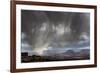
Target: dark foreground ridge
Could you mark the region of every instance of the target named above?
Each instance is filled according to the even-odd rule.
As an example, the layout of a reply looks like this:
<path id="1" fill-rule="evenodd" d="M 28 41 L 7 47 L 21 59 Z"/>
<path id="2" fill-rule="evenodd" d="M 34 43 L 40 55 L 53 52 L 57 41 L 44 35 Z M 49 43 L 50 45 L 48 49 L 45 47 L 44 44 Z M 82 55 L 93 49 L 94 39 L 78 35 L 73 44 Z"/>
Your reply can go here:
<path id="1" fill-rule="evenodd" d="M 21 61 L 22 63 L 35 62 L 43 62 L 56 61 L 63 61 L 76 60 L 86 60 L 90 59 L 90 50 L 88 49 L 83 49 L 78 52 L 72 51 L 74 50 L 69 50 L 65 52 L 59 54 L 47 55 L 39 56 L 41 55 L 36 55 L 28 56 L 28 53 L 27 52 L 21 53 Z"/>

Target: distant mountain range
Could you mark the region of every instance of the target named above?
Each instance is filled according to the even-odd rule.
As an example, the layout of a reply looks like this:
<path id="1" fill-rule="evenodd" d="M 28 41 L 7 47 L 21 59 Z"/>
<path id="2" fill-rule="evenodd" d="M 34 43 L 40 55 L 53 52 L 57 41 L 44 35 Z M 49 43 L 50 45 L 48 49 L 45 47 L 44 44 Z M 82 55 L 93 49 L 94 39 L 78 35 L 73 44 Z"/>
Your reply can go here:
<path id="1" fill-rule="evenodd" d="M 81 49 L 80 51 L 68 50 L 62 53 L 57 53 L 53 54 L 55 53 L 51 54 L 48 53 L 48 55 L 35 55 L 35 54 L 31 56 L 29 56 L 27 52 L 25 53 L 21 53 L 21 61 L 23 62 L 27 62 L 25 63 L 30 62 L 38 62 L 51 61 L 62 61 L 75 60 L 83 60 L 90 59 L 90 50 L 88 49 Z"/>

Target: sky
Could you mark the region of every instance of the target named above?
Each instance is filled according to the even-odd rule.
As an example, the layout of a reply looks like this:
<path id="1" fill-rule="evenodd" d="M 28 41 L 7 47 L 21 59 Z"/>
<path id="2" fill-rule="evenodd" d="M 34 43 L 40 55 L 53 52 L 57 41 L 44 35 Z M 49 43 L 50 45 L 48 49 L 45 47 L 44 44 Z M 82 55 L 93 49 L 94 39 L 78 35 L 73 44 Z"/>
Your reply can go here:
<path id="1" fill-rule="evenodd" d="M 89 49 L 90 43 L 90 14 L 88 13 L 68 12 L 64 12 L 48 11 L 43 11 L 27 10 L 21 10 L 21 48 L 22 52 L 36 52 L 38 54 L 43 54 L 44 51 L 49 50 L 58 52 L 62 50 L 62 51 L 70 49 L 76 50 L 74 49 L 87 49 L 87 46 L 89 50 L 90 48 Z"/>

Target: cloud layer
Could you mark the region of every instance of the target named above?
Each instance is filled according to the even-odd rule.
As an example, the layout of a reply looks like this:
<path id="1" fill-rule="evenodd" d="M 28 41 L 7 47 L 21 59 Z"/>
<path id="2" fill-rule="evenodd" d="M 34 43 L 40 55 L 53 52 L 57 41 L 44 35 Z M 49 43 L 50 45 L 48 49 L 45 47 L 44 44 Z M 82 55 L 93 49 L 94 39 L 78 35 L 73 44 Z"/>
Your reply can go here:
<path id="1" fill-rule="evenodd" d="M 53 51 L 55 49 L 56 51 L 59 51 L 59 49 L 57 50 L 57 48 L 63 49 L 62 50 L 66 49 L 71 48 L 75 49 L 85 47 L 89 47 L 90 43 L 90 14 L 88 13 L 84 13 L 68 12 L 63 12 L 47 11 L 40 11 L 26 10 L 22 10 L 21 13 L 21 29 L 22 37 L 21 35 L 22 43 L 21 41 L 22 45 L 22 51 L 25 50 L 23 51 L 33 50 L 31 51 L 36 52 L 40 54 L 42 54 L 45 50 L 49 50 L 48 49 Z M 50 47 L 52 48 L 49 48 Z"/>

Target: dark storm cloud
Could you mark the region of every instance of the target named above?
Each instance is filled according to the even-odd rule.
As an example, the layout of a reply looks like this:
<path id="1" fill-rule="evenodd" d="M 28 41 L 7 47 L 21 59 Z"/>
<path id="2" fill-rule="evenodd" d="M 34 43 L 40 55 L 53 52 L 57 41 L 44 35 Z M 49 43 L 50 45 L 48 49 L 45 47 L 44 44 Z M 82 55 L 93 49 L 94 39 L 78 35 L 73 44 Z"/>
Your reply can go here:
<path id="1" fill-rule="evenodd" d="M 83 41 L 88 40 L 89 42 L 90 30 L 90 14 L 88 13 L 84 13 L 68 12 L 64 12 L 48 11 L 40 11 L 26 10 L 22 10 L 21 13 L 21 27 L 22 33 L 23 33 L 27 36 L 22 40 L 26 40 L 28 44 L 32 46 L 33 48 L 37 48 L 38 46 L 38 48 L 42 46 L 47 47 L 47 46 L 58 47 L 64 47 L 69 44 L 73 42 Z"/>

